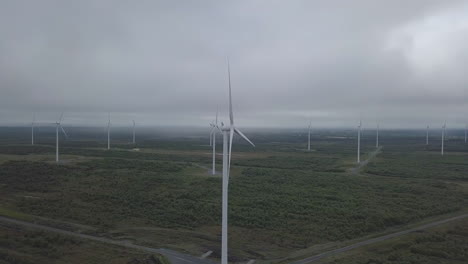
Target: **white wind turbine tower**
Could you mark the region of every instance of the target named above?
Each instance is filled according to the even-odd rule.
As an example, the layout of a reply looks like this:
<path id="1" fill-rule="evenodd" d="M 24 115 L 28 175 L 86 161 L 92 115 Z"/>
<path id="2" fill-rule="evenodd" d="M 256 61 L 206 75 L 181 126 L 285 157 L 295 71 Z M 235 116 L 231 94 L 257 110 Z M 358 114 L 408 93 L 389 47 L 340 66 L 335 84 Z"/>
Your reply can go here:
<path id="1" fill-rule="evenodd" d="M 427 125 L 426 132 L 426 145 L 429 145 L 429 125 Z"/>
<path id="2" fill-rule="evenodd" d="M 445 138 L 446 126 L 446 122 L 444 122 L 444 124 L 442 128 L 441 147 L 441 154 L 443 157 L 444 153 L 444 144 Z"/>
<path id="3" fill-rule="evenodd" d="M 110 150 L 110 129 L 111 125 L 110 112 L 108 115 L 108 119 L 107 134 L 107 149 Z"/>
<path id="4" fill-rule="evenodd" d="M 312 120 L 311 119 L 309 124 L 308 131 L 308 150 L 310 153 L 311 149 L 311 140 L 310 142 L 311 138 L 311 124 Z"/>
<path id="5" fill-rule="evenodd" d="M 34 130 L 36 117 L 35 119 L 35 112 L 33 115 L 33 119 L 31 125 L 31 145 L 34 145 Z"/>
<path id="6" fill-rule="evenodd" d="M 357 162 L 359 165 L 360 161 L 360 149 L 361 133 L 362 122 L 360 119 L 358 129 L 358 138 L 357 155 Z"/>
<path id="7" fill-rule="evenodd" d="M 232 147 L 233 138 L 235 133 L 242 137 L 242 138 L 255 147 L 255 145 L 239 130 L 235 127 L 232 106 L 231 85 L 229 59 L 228 62 L 228 72 L 229 94 L 229 111 L 230 123 L 229 127 L 223 127 L 221 128 L 223 136 L 223 169 L 222 192 L 222 237 L 221 260 L 221 264 L 228 264 L 228 189 L 230 168 Z M 229 139 L 229 145 L 227 144 Z"/>
<path id="8" fill-rule="evenodd" d="M 59 163 L 59 128 L 60 128 L 66 138 L 68 138 L 68 136 L 65 131 L 61 124 L 61 123 L 63 119 L 63 113 L 62 113 L 59 120 L 55 123 L 56 127 L 56 163 Z"/>
<path id="9" fill-rule="evenodd" d="M 131 120 L 133 121 L 133 141 L 132 141 L 134 145 L 136 141 L 135 140 L 135 135 L 136 125 L 135 120 Z"/>
<path id="10" fill-rule="evenodd" d="M 216 166 L 215 162 L 216 158 L 216 135 L 218 127 L 218 109 L 217 109 L 215 122 L 210 124 L 212 127 L 212 129 L 210 135 L 210 142 L 212 146 L 213 149 L 212 154 L 212 175 L 215 175 L 216 173 Z"/>

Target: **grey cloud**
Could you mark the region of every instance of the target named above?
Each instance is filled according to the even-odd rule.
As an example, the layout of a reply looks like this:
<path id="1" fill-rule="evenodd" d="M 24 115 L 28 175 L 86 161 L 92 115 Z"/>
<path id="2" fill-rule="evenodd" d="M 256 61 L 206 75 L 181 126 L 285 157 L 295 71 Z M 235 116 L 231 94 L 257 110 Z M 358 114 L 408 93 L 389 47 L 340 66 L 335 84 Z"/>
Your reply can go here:
<path id="1" fill-rule="evenodd" d="M 468 1 L 440 1 L 436 0 L 390 1 L 361 0 L 351 1 L 93 1 L 51 1 L 3 0 L 0 12 L 0 111 L 1 124 L 21 120 L 27 122 L 31 112 L 36 111 L 49 118 L 62 111 L 70 112 L 77 122 L 101 122 L 101 116 L 109 111 L 121 116 L 122 124 L 130 116 L 140 118 L 145 124 L 194 125 L 209 121 L 217 106 L 225 113 L 227 101 L 226 56 L 231 59 L 233 92 L 236 114 L 240 124 L 251 126 L 301 126 L 310 115 L 318 126 L 352 125 L 358 117 L 386 120 L 393 126 L 416 126 L 450 117 L 455 122 L 462 122 L 468 107 L 466 66 L 468 62 L 468 20 L 460 18 L 460 10 L 468 10 Z M 457 31 L 448 33 L 453 41 L 427 47 L 417 42 L 418 30 L 437 32 L 451 26 L 452 17 L 458 24 Z M 413 61 L 434 53 L 434 60 Z M 418 57 L 410 57 L 423 48 L 428 48 Z M 424 27 L 426 21 L 432 17 L 436 22 Z M 405 35 L 407 27 L 414 31 Z"/>

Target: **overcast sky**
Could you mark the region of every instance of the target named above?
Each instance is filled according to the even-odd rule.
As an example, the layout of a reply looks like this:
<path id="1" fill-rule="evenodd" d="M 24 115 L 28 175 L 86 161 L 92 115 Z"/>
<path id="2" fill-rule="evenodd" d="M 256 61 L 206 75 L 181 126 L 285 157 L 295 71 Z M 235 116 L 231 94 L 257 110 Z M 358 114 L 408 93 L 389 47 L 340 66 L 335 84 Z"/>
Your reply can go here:
<path id="1" fill-rule="evenodd" d="M 379 119 L 383 127 L 423 127 L 427 124 L 439 128 L 446 118 L 450 127 L 462 127 L 468 120 L 468 1 L 415 0 L 291 1 L 254 0 L 238 1 L 163 1 L 85 0 L 75 1 L 0 0 L 0 124 L 30 123 L 34 111 L 39 121 L 52 121 L 65 111 L 65 124 L 105 124 L 108 112 L 112 113 L 113 123 L 124 125 L 136 119 L 137 123 L 147 125 L 207 125 L 214 117 L 218 104 L 222 119 L 227 122 L 227 55 L 230 59 L 235 119 L 239 127 L 266 126 L 306 126 L 310 117 L 316 127 L 355 126 L 361 116 L 365 126 L 372 127 Z"/>

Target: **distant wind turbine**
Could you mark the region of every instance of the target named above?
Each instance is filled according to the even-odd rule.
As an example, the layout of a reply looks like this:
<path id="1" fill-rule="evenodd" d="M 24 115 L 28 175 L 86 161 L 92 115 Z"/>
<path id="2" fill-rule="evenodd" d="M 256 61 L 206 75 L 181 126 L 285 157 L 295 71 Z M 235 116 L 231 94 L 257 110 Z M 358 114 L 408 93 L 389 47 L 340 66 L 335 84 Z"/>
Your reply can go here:
<path id="1" fill-rule="evenodd" d="M 312 120 L 311 119 L 309 124 L 308 131 L 308 150 L 310 153 L 311 149 L 311 124 Z"/>
<path id="2" fill-rule="evenodd" d="M 31 125 L 31 145 L 34 145 L 34 134 L 35 122 L 36 118 L 35 117 L 35 112 L 33 115 L 33 119 Z"/>
<path id="3" fill-rule="evenodd" d="M 216 128 L 214 124 L 215 123 L 214 119 L 213 122 L 210 123 L 210 127 L 211 127 L 209 139 L 210 139 L 210 146 L 213 146 L 213 134 Z"/>
<path id="4" fill-rule="evenodd" d="M 223 170 L 222 193 L 222 237 L 221 260 L 221 264 L 228 264 L 228 189 L 230 169 L 231 159 L 232 145 L 233 141 L 234 133 L 236 133 L 253 146 L 255 146 L 240 130 L 235 127 L 232 106 L 231 83 L 230 72 L 229 59 L 228 61 L 228 72 L 229 94 L 229 111 L 230 123 L 229 127 L 223 127 L 221 128 L 223 136 Z M 229 145 L 227 144 L 229 139 Z"/>
<path id="5" fill-rule="evenodd" d="M 216 136 L 218 128 L 218 109 L 217 109 L 215 122 L 211 124 L 212 128 L 210 135 L 211 142 L 213 150 L 212 153 L 212 175 L 215 175 L 216 173 L 216 162 L 215 164 L 216 158 Z"/>
<path id="6" fill-rule="evenodd" d="M 209 143 L 210 148 L 213 144 L 212 143 L 212 131 L 214 130 L 214 126 L 213 128 L 212 123 L 210 123 L 211 131 L 210 129 L 209 140 L 210 142 Z"/>
<path id="7" fill-rule="evenodd" d="M 110 150 L 110 134 L 111 122 L 110 113 L 108 113 L 108 118 L 107 133 L 107 149 Z"/>
<path id="8" fill-rule="evenodd" d="M 360 161 L 360 149 L 361 133 L 362 122 L 360 119 L 358 129 L 358 138 L 357 155 L 357 162 L 359 165 Z"/>
<path id="9" fill-rule="evenodd" d="M 444 143 L 445 139 L 446 127 L 446 122 L 444 122 L 444 124 L 442 128 L 441 147 L 441 154 L 443 157 L 444 153 Z"/>
<path id="10" fill-rule="evenodd" d="M 62 113 L 59 120 L 55 123 L 56 127 L 56 163 L 59 163 L 59 128 L 60 128 L 66 138 L 68 138 L 68 136 L 65 131 L 61 124 L 61 123 L 63 119 L 63 113 Z"/>

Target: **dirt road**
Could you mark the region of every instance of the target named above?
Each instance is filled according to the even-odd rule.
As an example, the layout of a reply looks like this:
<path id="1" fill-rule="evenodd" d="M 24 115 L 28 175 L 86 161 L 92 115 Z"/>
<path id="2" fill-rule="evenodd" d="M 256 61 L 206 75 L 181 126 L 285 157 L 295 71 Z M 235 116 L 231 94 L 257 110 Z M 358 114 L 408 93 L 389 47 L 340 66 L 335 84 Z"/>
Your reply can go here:
<path id="1" fill-rule="evenodd" d="M 464 214 L 459 216 L 453 217 L 446 219 L 437 221 L 417 227 L 402 231 L 370 239 L 363 241 L 341 248 L 329 251 L 297 261 L 290 263 L 293 264 L 302 264 L 311 263 L 322 259 L 331 256 L 351 250 L 356 248 L 386 240 L 392 238 L 404 235 L 413 232 L 433 227 L 453 221 L 461 219 L 468 217 L 468 214 Z"/>
<path id="2" fill-rule="evenodd" d="M 23 221 L 0 216 L 0 222 L 6 224 L 30 228 L 34 229 L 38 229 L 69 236 L 77 237 L 82 239 L 95 241 L 108 244 L 129 248 L 138 250 L 150 253 L 154 253 L 161 254 L 165 256 L 174 264 L 185 264 L 189 263 L 204 264 L 215 264 L 212 261 L 195 257 L 185 254 L 180 253 L 172 250 L 164 249 L 157 249 L 133 244 L 132 242 L 126 241 L 120 241 L 107 238 L 77 233 L 69 231 L 51 227 L 28 222 Z"/>

